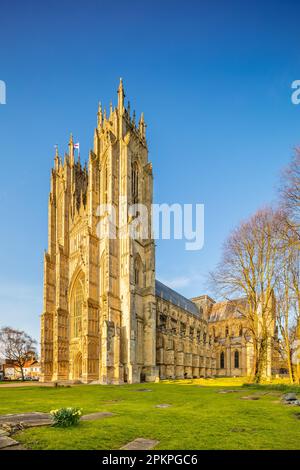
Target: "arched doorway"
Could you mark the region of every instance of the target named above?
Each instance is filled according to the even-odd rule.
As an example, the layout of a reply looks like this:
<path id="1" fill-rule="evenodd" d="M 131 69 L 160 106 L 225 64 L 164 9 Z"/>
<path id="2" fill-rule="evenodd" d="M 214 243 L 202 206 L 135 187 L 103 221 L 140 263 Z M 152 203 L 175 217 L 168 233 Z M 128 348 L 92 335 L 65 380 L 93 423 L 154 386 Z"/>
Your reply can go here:
<path id="1" fill-rule="evenodd" d="M 74 364 L 73 379 L 76 380 L 81 380 L 82 378 L 82 355 L 79 351 L 75 357 Z"/>

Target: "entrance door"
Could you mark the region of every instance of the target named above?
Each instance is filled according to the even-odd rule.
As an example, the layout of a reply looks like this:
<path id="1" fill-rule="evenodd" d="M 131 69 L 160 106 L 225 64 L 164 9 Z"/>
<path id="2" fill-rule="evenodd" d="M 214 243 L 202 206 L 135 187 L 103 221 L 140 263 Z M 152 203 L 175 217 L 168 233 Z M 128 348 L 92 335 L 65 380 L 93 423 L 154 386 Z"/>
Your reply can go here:
<path id="1" fill-rule="evenodd" d="M 76 356 L 74 364 L 74 379 L 77 380 L 81 380 L 82 378 L 82 355 L 80 351 Z"/>

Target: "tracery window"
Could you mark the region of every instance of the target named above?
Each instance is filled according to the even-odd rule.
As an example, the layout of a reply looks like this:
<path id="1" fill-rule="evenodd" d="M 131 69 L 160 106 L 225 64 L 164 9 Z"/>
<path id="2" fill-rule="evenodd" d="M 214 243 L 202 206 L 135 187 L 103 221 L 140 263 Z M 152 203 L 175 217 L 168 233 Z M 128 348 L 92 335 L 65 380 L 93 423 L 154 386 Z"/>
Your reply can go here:
<path id="1" fill-rule="evenodd" d="M 82 273 L 77 279 L 73 287 L 71 299 L 71 305 L 72 327 L 72 335 L 75 339 L 80 336 L 82 332 L 82 316 L 83 312 L 84 290 L 84 277 Z"/>
<path id="2" fill-rule="evenodd" d="M 225 368 L 225 355 L 223 351 L 222 351 L 220 355 L 220 368 L 223 369 Z"/>
<path id="3" fill-rule="evenodd" d="M 235 368 L 239 368 L 239 352 L 237 351 L 235 351 L 234 356 L 234 366 Z"/>

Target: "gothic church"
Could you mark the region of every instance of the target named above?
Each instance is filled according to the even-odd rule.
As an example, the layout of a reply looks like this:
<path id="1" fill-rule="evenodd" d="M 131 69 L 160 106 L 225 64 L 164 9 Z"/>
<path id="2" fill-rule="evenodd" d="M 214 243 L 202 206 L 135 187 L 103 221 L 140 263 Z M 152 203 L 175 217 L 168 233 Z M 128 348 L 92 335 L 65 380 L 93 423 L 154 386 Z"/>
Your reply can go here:
<path id="1" fill-rule="evenodd" d="M 149 217 L 148 238 L 132 239 L 129 232 L 128 205 L 142 203 L 151 211 L 153 188 L 152 164 L 148 160 L 145 122 L 142 114 L 137 124 L 124 102 L 125 96 L 122 81 L 119 82 L 117 107 L 110 106 L 109 115 L 99 107 L 93 149 L 90 153 L 87 165 L 82 165 L 79 158 L 75 159 L 73 136 L 69 140 L 69 150 L 62 161 L 57 150 L 52 171 L 48 211 L 48 249 L 44 257 L 44 308 L 41 318 L 41 360 L 43 381 L 63 381 L 110 384 L 134 383 L 170 378 L 187 378 L 250 375 L 252 363 L 252 350 L 246 322 L 242 313 L 244 300 L 217 303 L 206 295 L 189 300 L 158 281 L 155 275 L 155 245 L 152 237 L 152 221 Z M 99 232 L 99 221 L 106 216 L 98 211 L 99 205 L 112 205 L 116 214 L 116 237 L 110 237 L 104 221 Z M 271 351 L 269 351 L 266 375 L 271 375 Z"/>

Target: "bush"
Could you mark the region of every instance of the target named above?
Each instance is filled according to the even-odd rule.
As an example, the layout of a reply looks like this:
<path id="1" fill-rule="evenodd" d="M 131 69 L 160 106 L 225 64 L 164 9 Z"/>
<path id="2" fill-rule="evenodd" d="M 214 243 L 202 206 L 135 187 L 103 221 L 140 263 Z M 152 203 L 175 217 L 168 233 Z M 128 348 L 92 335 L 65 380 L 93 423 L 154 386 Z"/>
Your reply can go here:
<path id="1" fill-rule="evenodd" d="M 72 426 L 77 425 L 79 421 L 82 414 L 81 409 L 77 408 L 67 407 L 69 408 L 61 408 L 56 410 L 52 410 L 50 413 L 52 417 L 53 421 L 53 425 L 59 427 L 68 427 Z"/>

